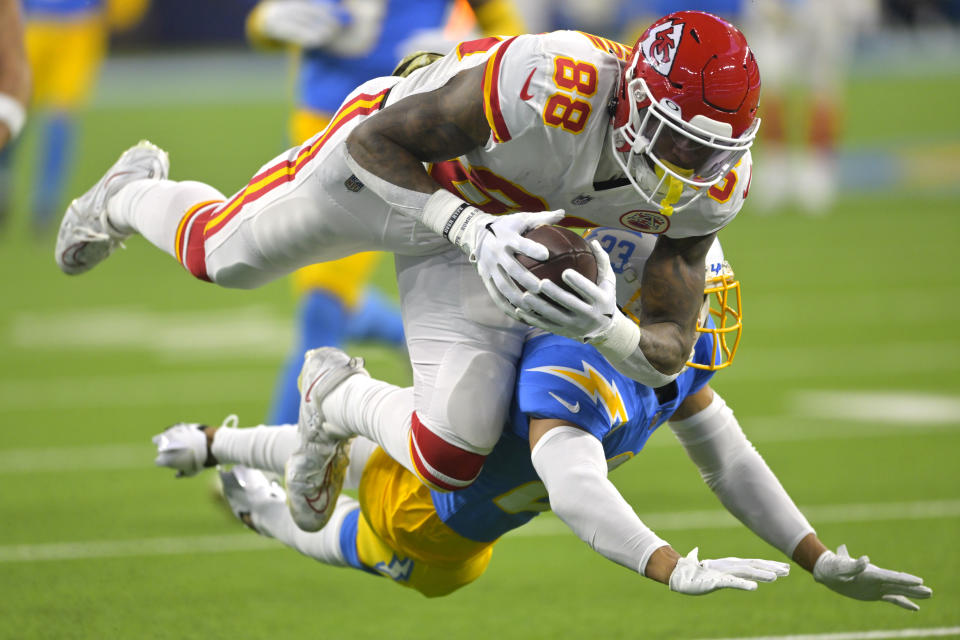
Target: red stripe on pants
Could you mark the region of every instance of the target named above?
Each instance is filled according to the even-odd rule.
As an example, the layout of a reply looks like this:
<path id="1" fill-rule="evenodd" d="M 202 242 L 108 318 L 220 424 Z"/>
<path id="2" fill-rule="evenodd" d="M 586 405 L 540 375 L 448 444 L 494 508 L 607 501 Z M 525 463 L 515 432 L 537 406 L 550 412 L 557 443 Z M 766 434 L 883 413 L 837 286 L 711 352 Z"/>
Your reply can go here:
<path id="1" fill-rule="evenodd" d="M 440 490 L 453 491 L 465 488 L 473 482 L 481 471 L 486 455 L 468 451 L 447 442 L 423 424 L 414 411 L 412 418 L 411 440 L 412 438 L 411 456 L 414 464 L 420 475 L 422 480 Z"/>
<path id="2" fill-rule="evenodd" d="M 211 216 L 219 209 L 215 206 L 211 206 L 208 210 L 198 214 L 190 224 L 189 233 L 186 249 L 184 253 L 184 266 L 197 278 L 209 282 L 211 281 L 207 274 L 205 258 L 205 227 Z"/>

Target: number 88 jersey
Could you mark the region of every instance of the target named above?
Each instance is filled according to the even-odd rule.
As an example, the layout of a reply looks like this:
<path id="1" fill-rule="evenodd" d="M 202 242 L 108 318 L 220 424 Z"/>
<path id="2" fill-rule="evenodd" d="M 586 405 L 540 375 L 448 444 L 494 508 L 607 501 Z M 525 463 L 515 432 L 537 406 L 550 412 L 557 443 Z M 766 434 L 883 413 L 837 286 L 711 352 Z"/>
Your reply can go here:
<path id="1" fill-rule="evenodd" d="M 519 36 L 503 40 L 491 38 L 461 43 L 441 61 L 397 85 L 392 96 L 436 89 L 459 71 L 482 63 L 484 70 L 482 96 L 484 113 L 492 133 L 487 144 L 453 160 L 430 165 L 429 172 L 443 187 L 491 214 L 562 209 L 568 213 L 563 225 L 584 227 L 606 226 L 677 237 L 707 235 L 725 226 L 741 207 L 750 173 L 750 157 L 747 153 L 722 182 L 710 188 L 708 197 L 699 197 L 687 207 L 671 215 L 668 209 L 651 204 L 632 187 L 613 158 L 610 109 L 622 66 L 632 53 L 629 47 L 600 37 L 573 31 L 559 31 L 551 33 Z M 696 189 L 686 188 L 664 205 L 678 205 L 696 195 Z M 660 180 L 651 169 L 651 180 Z"/>

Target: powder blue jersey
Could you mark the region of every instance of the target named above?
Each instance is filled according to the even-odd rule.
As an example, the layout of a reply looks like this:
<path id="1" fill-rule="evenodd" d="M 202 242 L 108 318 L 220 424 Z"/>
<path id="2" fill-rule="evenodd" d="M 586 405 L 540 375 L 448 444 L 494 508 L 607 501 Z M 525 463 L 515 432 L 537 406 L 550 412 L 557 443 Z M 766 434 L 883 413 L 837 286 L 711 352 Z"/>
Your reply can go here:
<path id="1" fill-rule="evenodd" d="M 103 0 L 24 0 L 22 2 L 25 13 L 30 14 L 40 14 L 50 16 L 68 16 L 81 13 L 90 13 L 100 11 L 103 7 Z"/>
<path id="2" fill-rule="evenodd" d="M 377 39 L 369 51 L 361 57 L 340 57 L 326 52 L 322 49 L 304 50 L 300 65 L 298 85 L 299 106 L 322 112 L 334 113 L 349 93 L 362 83 L 372 78 L 390 75 L 402 56 L 402 43 L 418 30 L 442 28 L 448 14 L 450 0 L 385 0 L 385 5 Z"/>
<path id="3" fill-rule="evenodd" d="M 668 419 L 687 396 L 701 389 L 713 375 L 711 371 L 688 368 L 671 384 L 657 390 L 637 383 L 616 371 L 592 346 L 554 335 L 542 335 L 527 341 L 519 363 L 516 389 L 511 409 L 511 419 L 475 482 L 465 489 L 450 493 L 432 492 L 433 503 L 442 520 L 457 533 L 466 538 L 479 541 L 492 541 L 514 528 L 521 526 L 543 511 L 550 510 L 547 494 L 531 462 L 527 420 L 531 417 L 561 419 L 584 429 L 601 440 L 611 469 L 634 456 L 641 450 L 655 429 Z M 702 334 L 696 345 L 694 362 L 710 364 L 713 338 Z"/>

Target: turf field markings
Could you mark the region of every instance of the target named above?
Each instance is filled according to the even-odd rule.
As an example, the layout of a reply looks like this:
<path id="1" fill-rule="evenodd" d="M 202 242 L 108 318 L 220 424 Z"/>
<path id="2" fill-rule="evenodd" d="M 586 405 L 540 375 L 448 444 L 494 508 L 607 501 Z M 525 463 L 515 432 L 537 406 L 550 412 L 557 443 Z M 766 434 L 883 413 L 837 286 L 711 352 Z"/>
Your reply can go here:
<path id="1" fill-rule="evenodd" d="M 194 404 L 206 405 L 231 401 L 246 397 L 268 397 L 277 373 L 274 366 L 257 369 L 221 369 L 201 371 L 114 375 L 61 376 L 38 379 L 5 379 L 0 382 L 0 411 L 124 407 L 143 407 Z M 156 425 L 158 431 L 167 425 Z"/>
<path id="2" fill-rule="evenodd" d="M 852 392 L 848 391 L 802 391 L 796 393 L 792 400 L 793 413 L 813 418 L 857 420 L 874 422 L 908 424 L 941 424 L 960 423 L 960 396 L 924 393 L 880 391 L 873 392 L 867 391 Z"/>
<path id="3" fill-rule="evenodd" d="M 801 510 L 808 519 L 819 524 L 839 524 L 857 522 L 898 521 L 924 519 L 939 519 L 960 517 L 960 500 L 933 500 L 929 501 L 801 506 Z M 641 512 L 643 520 L 655 530 L 671 530 L 675 531 L 740 528 L 742 524 L 725 510 L 697 510 L 680 512 Z M 545 513 L 525 526 L 512 531 L 507 535 L 517 537 L 531 537 L 559 535 L 570 531 L 553 513 Z"/>
<path id="4" fill-rule="evenodd" d="M 54 472 L 78 472 L 108 470 L 138 470 L 147 468 L 156 451 L 147 441 L 152 432 L 146 429 L 143 443 L 119 443 L 99 445 L 0 449 L 0 475 L 10 474 Z M 843 428 L 842 424 L 833 423 L 824 429 L 822 420 L 811 421 L 770 417 L 744 420 L 744 429 L 754 444 L 836 439 L 898 437 L 937 434 L 957 428 L 950 425 L 927 425 L 911 428 L 909 432 L 896 428 L 873 429 L 869 430 Z M 217 380 L 229 381 L 236 372 L 232 372 L 225 378 L 217 372 L 176 377 L 177 392 L 166 387 L 166 393 L 139 399 L 133 398 L 127 406 L 163 406 L 172 404 L 170 393 L 176 393 L 176 402 L 185 405 L 227 401 L 234 398 L 221 397 L 194 391 L 201 388 L 203 380 L 215 375 Z M 114 390 L 102 395 L 84 396 L 56 406 L 84 407 L 121 406 L 112 404 Z M 671 434 L 667 433 L 650 439 L 644 448 L 677 447 L 681 446 Z M 16 403 L 25 401 L 23 396 L 8 398 L 0 387 L 0 404 L 9 400 L 13 406 L 0 406 L 0 414 L 4 410 L 31 409 L 38 405 Z M 142 385 L 142 392 L 160 387 L 156 379 L 141 380 L 139 376 L 134 376 L 136 386 Z M 804 428 L 784 428 L 788 420 L 791 427 L 799 422 Z M 184 415 L 185 419 L 202 419 L 210 416 L 196 416 Z M 121 382 L 133 384 L 130 377 L 124 377 Z M 158 424 L 153 431 L 158 432 L 166 425 Z"/>
<path id="5" fill-rule="evenodd" d="M 148 469 L 156 451 L 154 447 L 148 443 L 142 444 L 127 444 L 50 448 L 0 450 L 0 474 L 10 474 L 44 472 L 113 470 L 124 469 Z"/>
<path id="6" fill-rule="evenodd" d="M 880 640 L 906 638 L 924 638 L 956 636 L 960 634 L 960 626 L 952 627 L 922 628 L 914 628 L 890 630 L 877 630 L 846 632 L 836 632 L 794 635 L 760 636 L 729 638 L 705 639 L 703 640 Z"/>
<path id="7" fill-rule="evenodd" d="M 120 351 L 144 351 L 154 353 L 166 359 L 230 359 L 260 355 L 276 356 L 285 353 L 292 339 L 292 324 L 288 318 L 272 312 L 266 306 L 254 305 L 214 311 L 161 312 L 128 307 L 109 307 L 63 312 L 33 312 L 19 313 L 12 319 L 7 340 L 14 347 L 36 351 L 109 349 Z"/>
<path id="8" fill-rule="evenodd" d="M 894 362 L 897 374 L 915 373 L 927 375 L 960 371 L 960 343 L 953 339 L 937 341 L 827 345 L 812 345 L 773 347 L 752 350 L 738 357 L 738 365 L 725 370 L 721 377 L 732 382 L 760 380 L 765 382 L 804 379 L 818 380 L 828 379 L 842 381 L 858 375 L 876 375 L 880 372 L 889 372 Z M 789 361 L 789 366 L 782 365 Z"/>
<path id="9" fill-rule="evenodd" d="M 148 538 L 128 540 L 101 540 L 31 544 L 0 545 L 0 563 L 32 562 L 117 557 L 169 555 L 277 549 L 282 548 L 277 542 L 248 533 L 221 535 Z M 803 508 L 804 513 L 819 524 L 870 521 L 949 518 L 960 516 L 960 500 L 945 500 L 904 503 L 888 503 L 837 505 L 825 505 Z M 717 510 L 701 511 L 644 513 L 644 520 L 657 530 L 695 530 L 742 527 L 742 525 L 726 512 Z M 545 537 L 561 535 L 572 535 L 567 527 L 552 514 L 546 513 L 524 526 L 509 533 L 507 537 Z"/>
<path id="10" fill-rule="evenodd" d="M 31 562 L 99 558 L 191 554 L 276 549 L 281 548 L 276 541 L 248 533 L 243 534 L 150 538 L 127 540 L 100 540 L 94 541 L 0 546 L 0 563 Z"/>
<path id="11" fill-rule="evenodd" d="M 915 437 L 921 435 L 934 435 L 957 430 L 960 426 L 960 420 L 950 423 L 923 423 L 918 425 L 903 425 L 891 422 L 867 427 L 862 419 L 846 419 L 840 420 L 787 415 L 781 416 L 769 416 L 748 417 L 741 420 L 744 431 L 753 444 L 863 438 L 872 440 L 888 437 Z M 647 443 L 644 448 L 671 447 L 680 447 L 679 443 L 669 432 L 669 428 L 665 429 L 661 427 Z M 667 435 L 658 435 L 663 430 Z"/>

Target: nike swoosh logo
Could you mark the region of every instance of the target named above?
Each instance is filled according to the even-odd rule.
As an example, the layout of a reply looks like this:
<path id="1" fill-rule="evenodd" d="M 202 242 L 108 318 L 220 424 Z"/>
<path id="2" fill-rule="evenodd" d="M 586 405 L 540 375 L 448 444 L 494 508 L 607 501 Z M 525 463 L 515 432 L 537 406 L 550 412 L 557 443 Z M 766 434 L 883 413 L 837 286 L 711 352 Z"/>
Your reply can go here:
<path id="1" fill-rule="evenodd" d="M 576 403 L 571 403 L 557 395 L 552 392 L 548 392 L 549 394 L 569 411 L 574 414 L 580 412 L 580 404 L 578 400 Z"/>
<path id="2" fill-rule="evenodd" d="M 528 91 L 530 83 L 536 71 L 535 68 L 529 75 L 526 81 L 521 90 L 520 95 L 521 100 L 525 101 L 535 97 L 530 93 Z"/>

